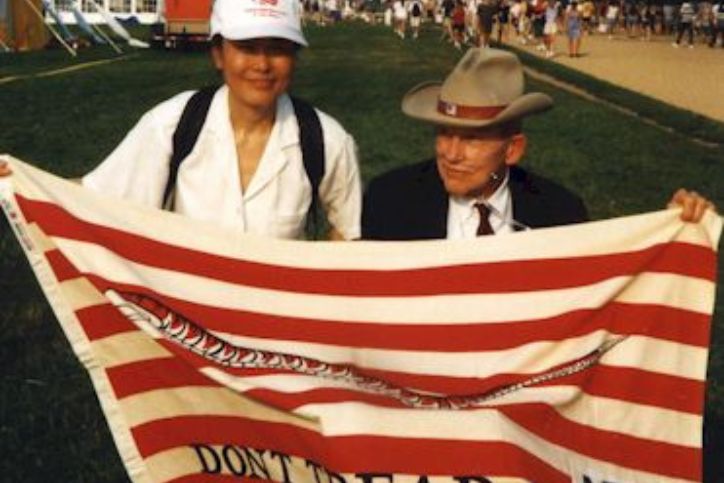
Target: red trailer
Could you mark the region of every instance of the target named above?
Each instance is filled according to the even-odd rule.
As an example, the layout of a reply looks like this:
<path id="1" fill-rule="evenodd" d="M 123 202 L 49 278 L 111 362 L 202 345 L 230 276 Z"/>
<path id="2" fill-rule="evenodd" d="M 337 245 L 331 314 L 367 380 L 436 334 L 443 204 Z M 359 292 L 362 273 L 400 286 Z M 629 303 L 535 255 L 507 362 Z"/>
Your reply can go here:
<path id="1" fill-rule="evenodd" d="M 165 0 L 164 14 L 165 22 L 154 27 L 152 38 L 155 45 L 170 48 L 202 46 L 208 42 L 209 24 L 212 0 Z"/>

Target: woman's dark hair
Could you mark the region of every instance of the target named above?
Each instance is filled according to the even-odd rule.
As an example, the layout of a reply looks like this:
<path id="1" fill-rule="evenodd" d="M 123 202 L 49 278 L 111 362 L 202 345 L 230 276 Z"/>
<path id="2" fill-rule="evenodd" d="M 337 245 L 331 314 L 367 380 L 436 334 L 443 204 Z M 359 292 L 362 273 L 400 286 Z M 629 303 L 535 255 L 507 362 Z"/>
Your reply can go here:
<path id="1" fill-rule="evenodd" d="M 210 44 L 212 48 L 220 48 L 223 41 L 223 37 L 219 34 L 215 34 L 211 39 Z"/>

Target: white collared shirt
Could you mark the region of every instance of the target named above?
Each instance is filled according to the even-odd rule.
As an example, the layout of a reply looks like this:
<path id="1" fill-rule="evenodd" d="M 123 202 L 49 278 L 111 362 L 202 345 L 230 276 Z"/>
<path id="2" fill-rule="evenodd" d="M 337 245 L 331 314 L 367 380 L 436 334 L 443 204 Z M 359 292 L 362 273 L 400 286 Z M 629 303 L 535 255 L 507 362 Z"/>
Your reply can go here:
<path id="1" fill-rule="evenodd" d="M 479 200 L 475 198 L 466 198 L 449 196 L 449 203 L 447 225 L 447 239 L 465 239 L 476 238 L 481 215 L 475 205 Z M 486 201 L 495 208 L 489 216 L 488 220 L 495 234 L 512 233 L 511 223 L 513 219 L 512 200 L 508 184 L 508 176 L 506 172 L 505 179 L 494 193 Z"/>
<path id="2" fill-rule="evenodd" d="M 281 238 L 302 238 L 311 195 L 311 186 L 303 166 L 299 138 L 299 130 L 291 101 L 286 94 L 278 99 L 275 122 L 257 169 L 244 193 L 241 186 L 238 161 L 228 106 L 228 87 L 222 86 L 214 96 L 206 120 L 193 150 L 180 166 L 176 188 L 175 211 L 196 219 L 211 221 L 236 230 Z M 150 206 L 159 207 L 168 176 L 172 147 L 172 137 L 184 108 L 193 92 L 184 92 L 160 104 L 145 114 L 117 148 L 96 168 L 83 178 L 83 184 L 97 191 Z M 317 110 L 322 126 L 326 158 L 325 175 L 320 184 L 320 201 L 332 226 L 346 239 L 360 238 L 361 184 L 354 140 L 334 119 Z"/>

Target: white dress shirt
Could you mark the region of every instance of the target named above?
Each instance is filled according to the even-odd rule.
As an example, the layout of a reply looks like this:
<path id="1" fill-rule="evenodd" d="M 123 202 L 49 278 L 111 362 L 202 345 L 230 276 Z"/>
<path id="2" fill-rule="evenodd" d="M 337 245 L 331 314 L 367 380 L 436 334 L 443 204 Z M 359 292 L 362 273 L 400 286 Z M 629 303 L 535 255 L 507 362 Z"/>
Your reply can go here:
<path id="1" fill-rule="evenodd" d="M 468 239 L 477 237 L 477 231 L 480 221 L 480 212 L 475 206 L 480 200 L 476 198 L 466 198 L 450 196 L 449 203 L 447 225 L 447 239 Z M 490 224 L 495 234 L 513 233 L 511 224 L 513 220 L 512 200 L 508 184 L 508 173 L 498 188 L 486 201 L 494 208 L 488 218 Z"/>

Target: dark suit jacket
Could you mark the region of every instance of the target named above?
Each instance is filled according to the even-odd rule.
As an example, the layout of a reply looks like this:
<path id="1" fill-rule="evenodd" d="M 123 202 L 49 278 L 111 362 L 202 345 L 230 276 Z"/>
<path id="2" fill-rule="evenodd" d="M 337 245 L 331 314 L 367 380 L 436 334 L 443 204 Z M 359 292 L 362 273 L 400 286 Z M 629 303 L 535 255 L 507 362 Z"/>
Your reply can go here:
<path id="1" fill-rule="evenodd" d="M 433 159 L 424 162 L 396 169 L 371 180 L 365 194 L 362 218 L 362 239 L 391 240 L 440 239 L 447 236 L 447 218 L 449 199 Z M 508 183 L 512 198 L 514 219 L 532 228 L 555 226 L 588 221 L 587 211 L 581 199 L 570 191 L 551 181 L 514 166 L 510 169 Z"/>

